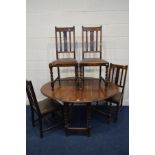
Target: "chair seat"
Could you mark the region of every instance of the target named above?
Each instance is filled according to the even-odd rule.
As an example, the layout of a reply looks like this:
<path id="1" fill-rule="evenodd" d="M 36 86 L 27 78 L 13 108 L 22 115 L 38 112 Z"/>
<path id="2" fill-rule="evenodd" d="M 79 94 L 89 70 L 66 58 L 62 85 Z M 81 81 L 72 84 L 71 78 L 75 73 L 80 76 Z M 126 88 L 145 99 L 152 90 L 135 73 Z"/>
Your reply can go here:
<path id="1" fill-rule="evenodd" d="M 109 99 L 112 103 L 114 103 L 119 104 L 122 97 L 122 93 L 118 92 L 120 93 L 118 93 Z"/>
<path id="2" fill-rule="evenodd" d="M 42 115 L 43 113 L 43 115 L 56 110 L 60 109 L 61 105 L 61 104 L 48 98 L 46 99 L 45 99 L 41 101 L 37 104 L 39 104 L 40 111 Z"/>
<path id="3" fill-rule="evenodd" d="M 98 58 L 84 58 L 84 59 L 80 61 L 80 65 L 89 66 L 94 66 L 103 65 L 107 65 L 108 63 L 108 62 L 102 59 Z"/>
<path id="4" fill-rule="evenodd" d="M 49 67 L 55 67 L 62 66 L 60 67 L 70 66 L 74 66 L 78 65 L 78 63 L 75 59 L 71 58 L 61 58 L 63 59 L 59 59 L 54 61 L 49 64 Z"/>

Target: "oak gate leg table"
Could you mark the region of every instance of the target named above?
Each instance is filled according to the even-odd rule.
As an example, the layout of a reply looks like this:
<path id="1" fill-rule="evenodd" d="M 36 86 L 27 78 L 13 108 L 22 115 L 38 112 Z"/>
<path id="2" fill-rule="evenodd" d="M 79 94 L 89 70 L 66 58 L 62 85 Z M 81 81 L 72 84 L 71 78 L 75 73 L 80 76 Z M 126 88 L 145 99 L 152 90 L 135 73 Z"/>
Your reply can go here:
<path id="1" fill-rule="evenodd" d="M 66 134 L 70 131 L 87 132 L 89 136 L 90 132 L 91 124 L 91 103 L 105 100 L 111 97 L 117 93 L 118 92 L 118 88 L 115 84 L 111 83 L 105 84 L 105 82 L 96 78 L 84 78 L 84 80 L 77 83 L 78 82 L 74 79 L 76 78 L 69 77 L 71 78 L 64 78 L 60 80 L 62 81 L 56 81 L 54 90 L 52 90 L 51 86 L 51 82 L 49 82 L 45 84 L 41 87 L 41 91 L 43 95 L 49 98 L 60 101 L 64 103 L 64 126 Z M 69 122 L 69 104 L 75 104 L 73 103 L 80 104 L 85 104 L 87 107 L 87 114 L 86 127 L 84 128 L 70 127 Z"/>

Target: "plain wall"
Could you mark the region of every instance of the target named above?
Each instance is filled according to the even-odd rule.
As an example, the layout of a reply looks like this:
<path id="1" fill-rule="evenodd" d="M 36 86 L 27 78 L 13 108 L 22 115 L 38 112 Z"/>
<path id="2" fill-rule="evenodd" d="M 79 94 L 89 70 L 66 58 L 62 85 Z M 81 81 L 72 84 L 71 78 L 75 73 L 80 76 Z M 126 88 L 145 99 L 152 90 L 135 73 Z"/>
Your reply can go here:
<path id="1" fill-rule="evenodd" d="M 76 56 L 79 61 L 81 58 L 81 26 L 98 26 L 102 25 L 103 37 L 103 58 L 109 62 L 119 64 L 128 65 L 129 44 L 128 37 L 129 29 L 128 25 L 129 20 L 128 9 L 128 0 L 27 0 L 27 13 L 26 17 L 27 21 L 27 34 L 26 43 L 27 47 L 26 60 L 26 79 L 32 80 L 38 101 L 46 97 L 41 94 L 40 89 L 42 85 L 50 80 L 50 74 L 48 66 L 49 62 L 55 59 L 56 55 L 55 48 L 55 26 L 75 26 L 76 34 Z M 127 105 L 129 104 L 129 100 L 128 75 L 127 79 L 124 97 L 124 104 Z M 87 75 L 98 76 L 98 69 L 92 67 L 87 69 Z M 63 69 L 63 75 L 75 75 L 69 71 L 73 69 Z"/>

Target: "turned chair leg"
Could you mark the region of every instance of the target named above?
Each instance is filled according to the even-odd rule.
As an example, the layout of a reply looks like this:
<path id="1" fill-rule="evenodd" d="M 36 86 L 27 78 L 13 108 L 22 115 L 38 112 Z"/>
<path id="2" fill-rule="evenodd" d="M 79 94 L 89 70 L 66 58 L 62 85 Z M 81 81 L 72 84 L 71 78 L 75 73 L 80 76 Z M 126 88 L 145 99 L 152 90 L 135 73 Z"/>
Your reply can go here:
<path id="1" fill-rule="evenodd" d="M 80 64 L 79 69 L 79 76 L 80 80 L 83 80 L 83 68 Z"/>
<path id="2" fill-rule="evenodd" d="M 108 110 L 107 108 L 108 112 L 108 122 L 107 120 L 108 124 L 111 122 L 112 116 L 112 104 L 113 103 L 109 102 L 109 106 L 108 107 L 108 102 L 106 102 L 107 106 Z"/>
<path id="3" fill-rule="evenodd" d="M 122 111 L 123 107 L 123 96 L 120 102 L 120 111 Z"/>
<path id="4" fill-rule="evenodd" d="M 54 90 L 54 86 L 53 73 L 53 67 L 50 67 L 50 71 L 51 79 L 51 84 L 52 90 Z"/>
<path id="5" fill-rule="evenodd" d="M 84 66 L 80 65 L 80 77 L 83 81 L 84 79 Z"/>
<path id="6" fill-rule="evenodd" d="M 81 89 L 83 89 L 84 85 L 84 81 L 85 73 L 84 69 L 85 70 L 84 66 L 81 66 L 81 70 L 80 68 L 81 72 L 81 76 L 80 74 L 81 80 L 82 84 L 81 82 L 82 86 L 81 84 Z"/>
<path id="7" fill-rule="evenodd" d="M 60 69 L 61 68 L 57 67 L 58 76 L 59 84 L 60 82 Z"/>
<path id="8" fill-rule="evenodd" d="M 100 69 L 99 74 L 99 78 L 101 82 L 102 76 L 101 71 L 102 67 L 103 66 L 99 66 L 99 71 Z"/>
<path id="9" fill-rule="evenodd" d="M 32 121 L 32 126 L 35 127 L 35 123 L 34 116 L 34 112 L 31 107 L 31 111 Z"/>
<path id="10" fill-rule="evenodd" d="M 43 130 L 42 123 L 42 119 L 43 118 L 39 117 L 39 124 L 40 134 L 40 138 L 43 138 Z"/>
<path id="11" fill-rule="evenodd" d="M 105 80 L 107 86 L 108 80 L 108 71 L 109 65 L 110 64 L 106 65 L 105 76 Z"/>
<path id="12" fill-rule="evenodd" d="M 114 122 L 117 122 L 118 121 L 119 109 L 119 104 L 117 104 L 116 109 L 115 118 Z"/>
<path id="13" fill-rule="evenodd" d="M 75 66 L 75 81 L 78 82 L 79 74 L 78 66 Z"/>

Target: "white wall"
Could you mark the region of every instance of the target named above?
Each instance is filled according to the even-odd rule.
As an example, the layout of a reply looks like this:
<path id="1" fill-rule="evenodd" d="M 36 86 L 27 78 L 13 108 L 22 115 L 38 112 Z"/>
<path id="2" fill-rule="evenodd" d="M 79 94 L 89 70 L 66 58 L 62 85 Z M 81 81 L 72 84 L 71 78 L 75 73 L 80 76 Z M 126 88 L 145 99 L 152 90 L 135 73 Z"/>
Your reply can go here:
<path id="1" fill-rule="evenodd" d="M 103 57 L 110 62 L 114 63 L 123 64 L 128 64 L 128 52 L 129 48 L 128 35 L 128 0 L 27 0 L 27 58 L 26 62 L 27 68 L 27 79 L 31 79 L 34 85 L 34 86 L 38 100 L 40 100 L 45 97 L 40 93 L 40 89 L 43 84 L 50 80 L 50 75 L 48 65 L 51 61 L 55 59 L 55 37 L 54 33 L 55 31 L 54 26 L 75 26 L 76 30 L 76 43 L 77 59 L 81 59 L 81 26 L 98 26 L 102 25 L 103 33 Z M 124 102 L 127 106 L 129 104 L 128 97 L 129 97 L 128 84 L 128 76 L 125 91 Z M 95 68 L 93 74 L 97 74 Z"/>

